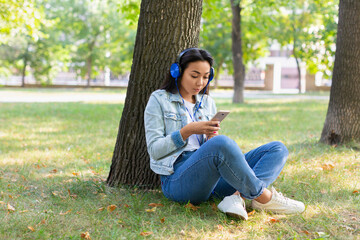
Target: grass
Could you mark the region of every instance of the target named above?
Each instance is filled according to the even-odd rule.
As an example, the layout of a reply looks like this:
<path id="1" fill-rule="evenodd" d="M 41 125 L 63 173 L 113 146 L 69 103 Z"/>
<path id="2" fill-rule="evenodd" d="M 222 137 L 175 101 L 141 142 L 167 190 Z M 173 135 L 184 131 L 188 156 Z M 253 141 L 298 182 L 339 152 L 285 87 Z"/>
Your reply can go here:
<path id="1" fill-rule="evenodd" d="M 229 136 L 235 140 L 244 152 L 270 141 L 281 140 L 287 145 L 290 153 L 286 166 L 274 186 L 286 196 L 303 201 L 306 205 L 306 211 L 300 215 L 285 216 L 259 212 L 252 213 L 248 221 L 238 221 L 227 217 L 214 208 L 218 200 L 209 201 L 200 205 L 195 211 L 180 204 L 167 200 L 159 190 L 149 191 L 124 188 L 110 188 L 104 183 L 109 171 L 120 118 L 124 103 L 0 103 L 0 239 L 81 239 L 81 234 L 88 232 L 92 239 L 241 239 L 360 239 L 360 153 L 354 145 L 333 147 L 318 143 L 326 113 L 327 101 L 318 100 L 248 99 L 245 105 L 231 104 L 229 99 L 217 99 L 218 109 L 229 109 L 231 113 L 223 123 L 221 133 Z M 154 208 L 148 203 L 156 203 L 164 205 Z M 153 233 L 148 236 L 142 236 L 143 232 Z M 111 211 L 111 205 L 116 205 L 115 210 Z M 8 209 L 10 204 L 14 211 Z"/>

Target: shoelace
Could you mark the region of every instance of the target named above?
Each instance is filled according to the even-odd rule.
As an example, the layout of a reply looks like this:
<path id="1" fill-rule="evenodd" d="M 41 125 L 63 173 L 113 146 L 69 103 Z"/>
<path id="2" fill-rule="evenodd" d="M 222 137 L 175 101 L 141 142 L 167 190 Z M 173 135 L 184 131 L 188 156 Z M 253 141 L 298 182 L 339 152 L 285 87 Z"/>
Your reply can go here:
<path id="1" fill-rule="evenodd" d="M 287 204 L 289 200 L 289 198 L 285 197 L 281 192 L 277 192 L 274 188 L 273 190 L 273 194 L 279 196 L 275 199 L 278 200 L 280 202 Z"/>

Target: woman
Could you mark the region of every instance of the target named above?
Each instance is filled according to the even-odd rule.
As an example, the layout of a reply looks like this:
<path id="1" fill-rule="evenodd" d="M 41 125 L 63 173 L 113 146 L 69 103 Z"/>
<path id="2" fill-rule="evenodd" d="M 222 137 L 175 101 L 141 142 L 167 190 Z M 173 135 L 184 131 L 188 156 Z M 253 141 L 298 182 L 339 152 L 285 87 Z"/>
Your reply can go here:
<path id="1" fill-rule="evenodd" d="M 281 142 L 272 142 L 257 148 L 243 155 L 237 144 L 226 136 L 219 135 L 220 125 L 219 121 L 210 121 L 217 111 L 214 101 L 208 94 L 208 85 L 214 76 L 213 58 L 206 50 L 191 48 L 181 52 L 176 61 L 170 68 L 170 72 L 161 89 L 152 93 L 147 104 L 144 116 L 147 147 L 150 158 L 150 166 L 153 171 L 160 175 L 163 194 L 171 200 L 184 203 L 189 202 L 197 204 L 207 200 L 212 196 L 224 198 L 218 205 L 219 210 L 231 216 L 243 219 L 248 219 L 243 198 L 252 200 L 252 208 L 285 214 L 300 213 L 304 211 L 305 205 L 301 202 L 286 198 L 273 188 L 270 190 L 266 188 L 279 176 L 289 154 L 286 148 Z"/>

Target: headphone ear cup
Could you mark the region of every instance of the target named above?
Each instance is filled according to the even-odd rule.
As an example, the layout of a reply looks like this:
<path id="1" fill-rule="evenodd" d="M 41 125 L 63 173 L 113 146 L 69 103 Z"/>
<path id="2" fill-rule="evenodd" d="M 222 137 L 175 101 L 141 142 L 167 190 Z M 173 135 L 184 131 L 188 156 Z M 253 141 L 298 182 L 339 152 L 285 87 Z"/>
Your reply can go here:
<path id="1" fill-rule="evenodd" d="M 172 77 L 176 79 L 176 78 L 180 77 L 181 73 L 181 69 L 178 63 L 173 63 L 170 68 L 170 73 Z"/>
<path id="2" fill-rule="evenodd" d="M 214 77 L 215 71 L 214 73 L 214 69 L 215 68 L 211 67 L 209 77 L 209 81 L 208 82 L 212 81 Z"/>

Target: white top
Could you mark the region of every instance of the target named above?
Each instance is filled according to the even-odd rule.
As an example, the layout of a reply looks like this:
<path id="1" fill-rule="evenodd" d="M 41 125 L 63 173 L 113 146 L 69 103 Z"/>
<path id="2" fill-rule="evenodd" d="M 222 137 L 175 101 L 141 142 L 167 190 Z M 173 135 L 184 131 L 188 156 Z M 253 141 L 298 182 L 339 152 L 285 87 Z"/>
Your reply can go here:
<path id="1" fill-rule="evenodd" d="M 188 139 L 188 144 L 185 146 L 184 151 L 192 151 L 196 150 L 201 147 L 200 146 L 199 142 L 200 140 L 201 142 L 201 135 L 192 134 Z M 192 122 L 193 122 L 192 117 L 194 118 L 194 122 L 195 120 L 193 113 L 194 115 L 194 110 L 195 104 L 192 103 L 184 100 L 185 106 L 188 110 L 187 113 L 187 122 L 188 124 Z M 191 115 L 191 117 L 190 118 L 189 112 Z M 198 140 L 199 138 L 199 141 Z"/>

